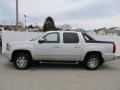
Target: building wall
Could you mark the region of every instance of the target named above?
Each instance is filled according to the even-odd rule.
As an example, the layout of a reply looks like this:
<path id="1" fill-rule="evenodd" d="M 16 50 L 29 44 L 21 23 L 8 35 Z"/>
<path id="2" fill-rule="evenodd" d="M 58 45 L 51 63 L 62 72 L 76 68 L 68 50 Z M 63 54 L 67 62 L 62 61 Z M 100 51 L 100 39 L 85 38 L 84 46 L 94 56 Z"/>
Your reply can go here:
<path id="1" fill-rule="evenodd" d="M 101 30 L 96 33 L 99 35 L 105 35 L 105 32 L 102 30 Z"/>

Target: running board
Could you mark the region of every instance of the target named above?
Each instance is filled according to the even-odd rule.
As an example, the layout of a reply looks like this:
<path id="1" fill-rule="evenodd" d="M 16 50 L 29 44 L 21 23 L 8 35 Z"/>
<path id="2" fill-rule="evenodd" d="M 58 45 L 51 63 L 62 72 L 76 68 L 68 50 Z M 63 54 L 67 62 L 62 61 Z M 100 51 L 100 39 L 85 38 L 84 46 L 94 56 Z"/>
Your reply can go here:
<path id="1" fill-rule="evenodd" d="M 40 61 L 40 63 L 47 64 L 78 64 L 80 62 L 76 61 Z"/>

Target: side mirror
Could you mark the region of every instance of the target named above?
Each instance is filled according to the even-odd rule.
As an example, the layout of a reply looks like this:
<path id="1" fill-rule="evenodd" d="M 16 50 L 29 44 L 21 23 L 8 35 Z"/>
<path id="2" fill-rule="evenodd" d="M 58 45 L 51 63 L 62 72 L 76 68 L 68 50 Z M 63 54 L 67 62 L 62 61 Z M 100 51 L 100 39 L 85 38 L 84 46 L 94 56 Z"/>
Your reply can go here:
<path id="1" fill-rule="evenodd" d="M 45 42 L 43 38 L 42 38 L 38 40 L 38 44 L 39 43 L 41 44 Z"/>

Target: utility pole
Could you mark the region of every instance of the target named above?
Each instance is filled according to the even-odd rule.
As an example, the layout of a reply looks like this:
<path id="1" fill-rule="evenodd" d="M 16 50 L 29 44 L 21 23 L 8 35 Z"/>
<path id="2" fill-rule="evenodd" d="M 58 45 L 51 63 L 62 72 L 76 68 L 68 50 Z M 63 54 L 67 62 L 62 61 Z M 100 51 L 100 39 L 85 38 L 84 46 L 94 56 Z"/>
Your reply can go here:
<path id="1" fill-rule="evenodd" d="M 25 19 L 25 32 L 26 30 L 26 21 L 27 15 L 24 15 Z"/>
<path id="2" fill-rule="evenodd" d="M 18 31 L 19 18 L 19 13 L 18 4 L 18 0 L 16 0 L 16 31 Z"/>

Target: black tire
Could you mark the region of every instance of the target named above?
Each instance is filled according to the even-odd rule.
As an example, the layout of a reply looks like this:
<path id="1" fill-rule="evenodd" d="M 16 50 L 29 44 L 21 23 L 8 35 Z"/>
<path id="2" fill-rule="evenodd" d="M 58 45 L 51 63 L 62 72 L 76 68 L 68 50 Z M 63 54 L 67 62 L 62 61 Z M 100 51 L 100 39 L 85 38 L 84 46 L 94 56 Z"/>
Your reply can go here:
<path id="1" fill-rule="evenodd" d="M 18 53 L 18 54 L 14 56 L 13 61 L 13 63 L 16 69 L 22 70 L 26 70 L 27 69 L 31 66 L 32 60 L 30 55 L 28 54 L 22 53 Z"/>
<path id="2" fill-rule="evenodd" d="M 95 70 L 99 68 L 100 64 L 100 57 L 97 55 L 90 55 L 86 56 L 84 63 L 85 67 L 89 70 Z"/>

